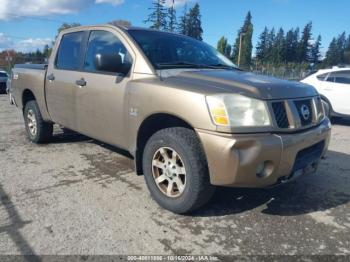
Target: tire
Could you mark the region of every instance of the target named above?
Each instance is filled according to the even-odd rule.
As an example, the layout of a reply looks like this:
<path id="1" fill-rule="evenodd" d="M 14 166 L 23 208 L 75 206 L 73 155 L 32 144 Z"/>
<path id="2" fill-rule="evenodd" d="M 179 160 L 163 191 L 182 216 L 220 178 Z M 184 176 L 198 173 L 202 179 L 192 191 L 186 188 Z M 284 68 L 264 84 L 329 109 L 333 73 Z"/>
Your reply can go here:
<path id="1" fill-rule="evenodd" d="M 44 121 L 41 114 L 37 103 L 35 100 L 30 100 L 32 101 L 27 102 L 25 106 L 24 113 L 24 117 L 26 132 L 28 139 L 33 142 L 38 144 L 45 143 L 49 142 L 52 137 L 53 131 L 53 124 Z"/>
<path id="2" fill-rule="evenodd" d="M 331 118 L 331 107 L 329 103 L 327 101 L 323 100 L 322 99 L 323 108 L 324 107 L 325 114 L 330 120 Z"/>
<path id="3" fill-rule="evenodd" d="M 186 128 L 176 127 L 161 130 L 155 133 L 148 141 L 145 147 L 143 155 L 143 168 L 145 180 L 152 197 L 161 207 L 178 214 L 183 214 L 191 212 L 201 207 L 210 200 L 215 190 L 214 186 L 210 184 L 208 167 L 205 155 L 199 140 L 193 130 Z M 175 163 L 176 167 L 170 165 L 165 169 L 166 162 L 166 158 L 171 159 L 172 163 Z M 167 193 L 171 182 L 173 190 L 171 193 Z M 161 182 L 166 176 L 168 180 L 164 180 L 161 184 L 156 182 L 157 177 Z M 176 176 L 170 172 L 177 172 Z M 172 178 L 168 176 L 175 176 Z"/>

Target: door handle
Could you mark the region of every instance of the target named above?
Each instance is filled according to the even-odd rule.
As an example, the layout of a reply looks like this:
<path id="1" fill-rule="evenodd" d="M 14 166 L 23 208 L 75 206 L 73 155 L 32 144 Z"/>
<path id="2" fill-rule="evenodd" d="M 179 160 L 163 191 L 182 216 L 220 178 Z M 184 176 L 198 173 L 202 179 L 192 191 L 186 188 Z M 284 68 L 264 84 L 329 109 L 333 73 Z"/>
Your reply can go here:
<path id="1" fill-rule="evenodd" d="M 51 74 L 47 76 L 47 79 L 51 82 L 53 82 L 55 79 L 55 77 L 53 73 L 51 73 Z"/>
<path id="2" fill-rule="evenodd" d="M 87 83 L 84 78 L 79 79 L 81 80 L 76 80 L 76 85 L 80 86 L 78 87 L 82 87 L 86 86 Z"/>

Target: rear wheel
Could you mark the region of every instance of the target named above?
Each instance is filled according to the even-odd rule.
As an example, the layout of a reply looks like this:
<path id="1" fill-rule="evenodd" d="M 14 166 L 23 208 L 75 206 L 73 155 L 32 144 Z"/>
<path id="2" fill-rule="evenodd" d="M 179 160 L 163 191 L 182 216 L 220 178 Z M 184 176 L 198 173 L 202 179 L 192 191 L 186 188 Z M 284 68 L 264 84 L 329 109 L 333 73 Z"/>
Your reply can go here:
<path id="1" fill-rule="evenodd" d="M 27 136 L 32 142 L 37 143 L 44 143 L 48 142 L 51 138 L 53 133 L 53 124 L 44 121 L 41 114 L 38 106 L 36 101 L 34 100 L 33 100 L 26 103 L 24 111 L 24 118 Z"/>
<path id="2" fill-rule="evenodd" d="M 181 214 L 191 212 L 207 203 L 214 193 L 215 187 L 210 184 L 208 168 L 204 152 L 194 131 L 187 128 L 177 127 L 175 128 L 170 128 L 159 131 L 150 138 L 146 145 L 143 156 L 143 167 L 146 183 L 152 196 L 160 206 L 173 212 Z"/>

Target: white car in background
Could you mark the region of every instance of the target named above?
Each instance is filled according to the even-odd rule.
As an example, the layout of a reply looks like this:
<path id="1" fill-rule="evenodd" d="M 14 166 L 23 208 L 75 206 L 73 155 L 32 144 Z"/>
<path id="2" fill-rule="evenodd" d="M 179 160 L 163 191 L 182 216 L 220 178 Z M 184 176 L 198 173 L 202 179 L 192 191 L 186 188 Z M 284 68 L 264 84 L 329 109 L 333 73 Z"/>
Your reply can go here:
<path id="1" fill-rule="evenodd" d="M 335 68 L 321 70 L 305 78 L 301 82 L 314 86 L 320 94 L 322 99 L 326 114 L 330 117 L 350 117 L 350 68 L 343 68 L 333 67 Z"/>

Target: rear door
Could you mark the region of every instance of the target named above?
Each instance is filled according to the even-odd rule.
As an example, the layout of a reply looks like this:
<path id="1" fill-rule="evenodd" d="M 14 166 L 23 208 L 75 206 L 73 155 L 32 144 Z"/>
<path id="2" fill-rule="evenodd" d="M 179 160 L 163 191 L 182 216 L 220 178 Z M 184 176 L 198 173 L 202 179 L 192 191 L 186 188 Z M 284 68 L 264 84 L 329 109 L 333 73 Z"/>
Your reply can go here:
<path id="1" fill-rule="evenodd" d="M 46 97 L 48 110 L 53 121 L 73 130 L 77 130 L 76 113 L 76 93 L 78 88 L 76 82 L 83 63 L 84 53 L 84 48 L 85 48 L 88 35 L 88 31 L 80 31 L 78 32 L 68 33 L 63 35 L 61 39 L 60 44 L 55 57 L 55 60 L 50 62 L 47 72 L 46 87 Z"/>
<path id="2" fill-rule="evenodd" d="M 128 115 L 127 95 L 126 88 L 129 80 L 134 56 L 126 42 L 111 29 L 104 29 L 91 31 L 89 36 L 83 68 L 83 72 L 78 75 L 82 85 L 76 91 L 77 99 L 76 103 L 77 130 L 82 133 L 99 140 L 117 146 L 124 147 L 126 144 L 125 134 L 128 120 L 124 117 Z M 100 71 L 96 65 L 96 57 L 100 55 L 106 55 L 112 57 L 119 56 L 122 62 L 122 70 L 120 71 L 111 69 L 107 71 Z"/>
<path id="3" fill-rule="evenodd" d="M 336 71 L 329 74 L 323 83 L 322 92 L 330 101 L 333 109 L 336 113 L 350 115 L 350 70 L 343 70 L 339 71 Z"/>

